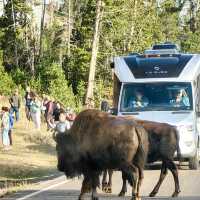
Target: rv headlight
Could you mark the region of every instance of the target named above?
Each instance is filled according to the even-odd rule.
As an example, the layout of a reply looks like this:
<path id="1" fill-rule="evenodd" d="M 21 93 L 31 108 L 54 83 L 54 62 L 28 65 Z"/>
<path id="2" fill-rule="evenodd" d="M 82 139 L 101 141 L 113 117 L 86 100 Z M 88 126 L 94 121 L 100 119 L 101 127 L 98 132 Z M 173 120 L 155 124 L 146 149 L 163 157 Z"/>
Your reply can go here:
<path id="1" fill-rule="evenodd" d="M 194 126 L 192 124 L 188 124 L 186 125 L 180 125 L 178 128 L 180 132 L 190 132 L 190 133 L 194 131 Z"/>
<path id="2" fill-rule="evenodd" d="M 194 126 L 192 125 L 186 125 L 186 130 L 189 132 L 193 132 L 194 130 Z"/>
<path id="3" fill-rule="evenodd" d="M 195 143 L 192 141 L 185 141 L 185 145 L 189 147 L 193 145 Z"/>

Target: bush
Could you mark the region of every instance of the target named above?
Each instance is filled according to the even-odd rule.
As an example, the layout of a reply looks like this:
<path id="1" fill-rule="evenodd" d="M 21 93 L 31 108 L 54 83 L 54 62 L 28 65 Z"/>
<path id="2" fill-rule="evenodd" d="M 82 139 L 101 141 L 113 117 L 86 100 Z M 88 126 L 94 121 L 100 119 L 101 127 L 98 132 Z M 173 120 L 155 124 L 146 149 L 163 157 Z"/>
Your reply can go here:
<path id="1" fill-rule="evenodd" d="M 41 87 L 40 91 L 51 96 L 55 99 L 59 101 L 65 106 L 69 106 L 75 109 L 76 107 L 76 102 L 75 95 L 73 94 L 71 86 L 69 86 L 68 82 L 65 78 L 64 72 L 61 66 L 57 63 L 46 63 L 44 62 L 40 68 L 40 75 L 39 73 L 38 79 L 40 83 L 40 87 Z"/>
<path id="2" fill-rule="evenodd" d="M 0 62 L 0 93 L 2 93 L 4 95 L 10 95 L 10 94 L 15 86 L 15 85 L 11 77 L 5 72 L 4 68 Z"/>

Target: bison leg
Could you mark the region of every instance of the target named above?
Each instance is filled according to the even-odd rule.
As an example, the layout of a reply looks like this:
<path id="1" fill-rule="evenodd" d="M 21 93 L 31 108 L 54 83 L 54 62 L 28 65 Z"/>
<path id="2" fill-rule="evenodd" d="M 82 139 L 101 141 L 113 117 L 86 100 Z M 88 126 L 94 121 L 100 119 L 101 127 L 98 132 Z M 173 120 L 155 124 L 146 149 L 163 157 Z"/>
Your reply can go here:
<path id="1" fill-rule="evenodd" d="M 171 160 L 170 159 L 167 163 L 167 166 L 168 168 L 172 173 L 174 179 L 175 185 L 175 190 L 173 194 L 172 193 L 172 197 L 177 197 L 180 192 L 180 188 L 178 174 L 178 170 L 176 164 Z"/>
<path id="2" fill-rule="evenodd" d="M 94 200 L 98 200 L 98 195 L 96 189 L 96 188 L 100 186 L 99 177 L 100 173 L 96 172 L 93 172 L 92 175 L 92 194 L 91 199 Z"/>
<path id="3" fill-rule="evenodd" d="M 106 192 L 107 190 L 107 171 L 106 169 L 103 173 L 102 186 L 102 191 Z"/>
<path id="4" fill-rule="evenodd" d="M 138 168 L 133 165 L 132 164 L 133 174 L 133 178 L 134 176 L 132 183 L 132 196 L 131 200 L 138 200 L 139 198 L 139 194 L 137 193 L 138 191 L 138 184 L 139 176 L 139 172 Z"/>
<path id="5" fill-rule="evenodd" d="M 98 196 L 97 193 L 96 188 L 93 188 L 92 191 L 92 198 L 90 199 L 94 200 L 98 200 Z"/>
<path id="6" fill-rule="evenodd" d="M 150 195 L 148 196 L 153 197 L 157 194 L 160 187 L 167 174 L 167 167 L 165 162 L 163 162 L 162 165 L 161 172 L 159 180 L 153 190 L 150 194 Z"/>
<path id="7" fill-rule="evenodd" d="M 107 187 L 107 193 L 112 193 L 112 180 L 113 170 L 108 170 L 109 179 Z"/>
<path id="8" fill-rule="evenodd" d="M 82 183 L 81 192 L 79 196 L 79 200 L 83 200 L 83 197 L 85 193 L 89 193 L 90 192 L 92 188 L 91 181 L 89 178 L 90 177 L 84 176 L 84 179 Z"/>
<path id="9" fill-rule="evenodd" d="M 123 197 L 121 196 L 125 196 L 126 191 L 127 193 L 127 188 L 126 181 L 127 179 L 124 173 L 123 172 L 122 170 L 122 177 L 123 183 L 121 191 L 118 196 Z"/>
<path id="10" fill-rule="evenodd" d="M 139 171 L 139 179 L 138 179 L 138 184 L 137 184 L 137 194 L 138 194 L 138 196 L 139 196 L 139 191 L 140 191 L 140 188 L 144 177 L 144 174 L 143 174 L 143 169 L 140 168 L 139 166 L 138 171 Z M 139 198 L 139 197 L 138 197 Z"/>

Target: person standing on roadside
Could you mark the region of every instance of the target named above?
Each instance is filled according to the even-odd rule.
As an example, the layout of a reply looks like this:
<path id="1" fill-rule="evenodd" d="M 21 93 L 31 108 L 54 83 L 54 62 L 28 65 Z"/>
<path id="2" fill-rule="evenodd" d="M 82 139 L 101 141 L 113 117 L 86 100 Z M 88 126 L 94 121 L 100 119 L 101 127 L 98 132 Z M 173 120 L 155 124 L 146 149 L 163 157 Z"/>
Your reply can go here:
<path id="1" fill-rule="evenodd" d="M 8 150 L 10 149 L 10 145 L 9 134 L 8 135 L 10 126 L 9 112 L 9 108 L 7 107 L 2 107 L 2 118 L 1 127 L 2 141 L 4 148 L 4 150 Z"/>
<path id="2" fill-rule="evenodd" d="M 11 106 L 10 111 L 12 114 L 15 113 L 15 117 L 16 121 L 19 121 L 19 112 L 21 101 L 18 91 L 18 89 L 15 89 L 15 90 L 12 96 L 10 97 L 9 102 Z"/>
<path id="3" fill-rule="evenodd" d="M 46 96 L 45 106 L 44 104 L 45 108 L 46 106 L 45 113 L 45 118 L 47 125 L 47 131 L 49 131 L 52 127 L 52 126 L 54 123 L 53 117 L 54 105 L 53 100 L 50 99 L 50 97 Z"/>
<path id="4" fill-rule="evenodd" d="M 30 111 L 31 117 L 35 126 L 36 129 L 39 130 L 40 130 L 41 122 L 41 103 L 37 95 L 38 94 L 36 94 L 33 92 L 31 92 L 31 96 L 32 100 L 30 106 Z"/>
<path id="5" fill-rule="evenodd" d="M 30 92 L 31 94 L 30 87 L 27 87 L 26 89 L 26 93 L 24 99 L 25 97 L 25 111 L 27 119 L 30 120 L 30 116 L 31 118 L 30 113 L 30 107 L 32 99 L 31 96 Z"/>
<path id="6" fill-rule="evenodd" d="M 9 132 L 8 133 L 11 147 L 13 144 L 12 135 L 12 131 L 14 124 L 14 118 L 13 114 L 9 112 Z"/>

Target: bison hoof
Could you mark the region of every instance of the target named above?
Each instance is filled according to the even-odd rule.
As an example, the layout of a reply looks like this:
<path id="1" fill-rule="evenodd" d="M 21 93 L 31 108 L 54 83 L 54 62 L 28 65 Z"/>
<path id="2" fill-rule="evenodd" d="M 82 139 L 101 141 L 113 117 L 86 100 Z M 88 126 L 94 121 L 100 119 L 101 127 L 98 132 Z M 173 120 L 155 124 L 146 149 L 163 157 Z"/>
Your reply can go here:
<path id="1" fill-rule="evenodd" d="M 149 197 L 155 197 L 157 193 L 155 192 L 151 192 L 149 195 Z"/>
<path id="2" fill-rule="evenodd" d="M 120 197 L 124 197 L 125 196 L 125 192 L 123 191 L 122 191 L 117 195 Z"/>
<path id="3" fill-rule="evenodd" d="M 180 192 L 181 191 L 176 191 L 178 192 L 174 192 L 172 195 L 172 197 L 177 197 Z"/>
<path id="4" fill-rule="evenodd" d="M 130 198 L 132 199 L 130 200 L 138 200 L 138 197 L 134 196 Z"/>
<path id="5" fill-rule="evenodd" d="M 107 189 L 107 183 L 105 182 L 106 183 L 102 183 L 102 191 L 106 193 Z"/>
<path id="6" fill-rule="evenodd" d="M 98 200 L 100 199 L 96 196 L 92 196 L 92 200 Z"/>
<path id="7" fill-rule="evenodd" d="M 141 200 L 141 199 L 138 194 L 133 194 L 132 198 L 130 199 L 133 200 Z"/>
<path id="8" fill-rule="evenodd" d="M 79 196 L 78 200 L 83 200 L 83 196 Z"/>
<path id="9" fill-rule="evenodd" d="M 112 193 L 112 187 L 110 186 L 107 187 L 107 192 L 105 193 Z"/>

